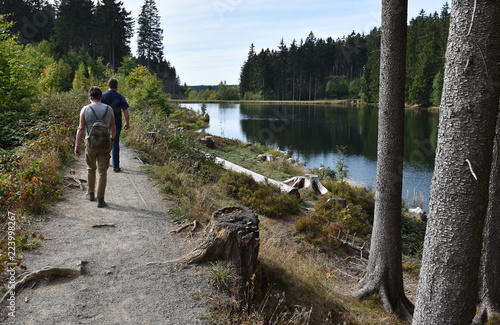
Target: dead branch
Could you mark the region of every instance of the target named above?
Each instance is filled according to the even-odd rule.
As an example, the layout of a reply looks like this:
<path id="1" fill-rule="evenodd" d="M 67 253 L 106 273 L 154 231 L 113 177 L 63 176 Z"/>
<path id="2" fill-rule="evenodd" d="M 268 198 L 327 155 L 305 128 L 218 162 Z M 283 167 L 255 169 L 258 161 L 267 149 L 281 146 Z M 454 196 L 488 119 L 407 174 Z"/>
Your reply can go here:
<path id="1" fill-rule="evenodd" d="M 193 230 L 192 228 L 191 233 L 196 228 L 197 224 L 196 220 L 194 221 L 183 225 L 177 229 L 170 231 L 170 233 L 178 233 L 187 228 L 190 226 L 193 226 Z"/>
<path id="2" fill-rule="evenodd" d="M 329 193 L 328 189 L 325 188 L 321 183 L 318 176 L 316 175 L 310 174 L 306 174 L 303 176 L 297 176 L 287 180 L 283 181 L 283 183 L 288 184 L 292 187 L 295 188 L 310 188 L 314 189 L 317 193 L 324 194 L 322 195 Z"/>
<path id="3" fill-rule="evenodd" d="M 85 181 L 77 178 L 73 175 L 65 175 L 64 178 L 65 179 L 74 181 L 77 184 L 67 184 L 70 186 L 76 186 L 80 187 L 81 190 L 84 191 L 84 187 L 83 186 L 82 181 Z"/>
<path id="4" fill-rule="evenodd" d="M 87 262 L 79 261 L 77 265 L 76 269 L 66 268 L 56 268 L 47 266 L 37 271 L 27 273 L 21 277 L 21 279 L 15 283 L 13 287 L 8 290 L 4 295 L 0 301 L 1 304 L 7 297 L 11 295 L 11 292 L 16 292 L 17 295 L 28 283 L 41 279 L 40 278 L 55 276 L 72 277 L 78 277 L 78 276 L 86 273 L 84 265 Z"/>
<path id="5" fill-rule="evenodd" d="M 115 224 L 95 224 L 97 225 L 93 225 L 92 228 L 98 228 L 111 227 L 115 227 Z"/>
<path id="6" fill-rule="evenodd" d="M 368 258 L 369 256 L 369 249 L 365 247 L 367 242 L 363 242 L 363 245 L 361 246 L 356 243 L 356 239 L 355 234 L 351 236 L 351 239 L 349 239 L 349 232 L 344 232 L 345 236 L 341 238 L 342 231 L 339 231 L 339 233 L 337 237 L 337 240 L 341 242 L 341 243 L 349 248 L 361 253 L 361 260 L 363 257 Z"/>

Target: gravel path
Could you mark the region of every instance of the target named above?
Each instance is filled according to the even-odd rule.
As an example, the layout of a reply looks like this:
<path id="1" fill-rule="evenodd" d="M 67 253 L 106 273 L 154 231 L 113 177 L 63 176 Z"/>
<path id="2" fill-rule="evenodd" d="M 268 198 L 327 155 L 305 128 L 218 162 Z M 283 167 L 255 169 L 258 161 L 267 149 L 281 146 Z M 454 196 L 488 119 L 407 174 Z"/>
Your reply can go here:
<path id="1" fill-rule="evenodd" d="M 38 249 L 26 253 L 25 263 L 31 272 L 47 266 L 75 268 L 77 261 L 87 261 L 86 269 L 88 273 L 73 279 L 59 278 L 38 281 L 34 287 L 29 286 L 16 296 L 16 318 L 8 317 L 5 303 L 1 305 L 0 323 L 27 324 L 203 324 L 202 318 L 207 312 L 203 300 L 198 297 L 209 291 L 206 266 L 186 265 L 145 265 L 149 262 L 163 261 L 179 257 L 188 252 L 195 243 L 171 235 L 172 226 L 168 221 L 169 202 L 164 200 L 148 179 L 133 151 L 121 146 L 122 173 L 115 173 L 109 168 L 106 195 L 107 208 L 97 208 L 97 203 L 86 200 L 84 192 L 77 188 L 70 189 L 65 192 L 66 199 L 52 208 L 45 221 L 37 223 L 38 232 L 45 237 Z M 74 167 L 78 178 L 86 179 L 86 162 L 81 158 Z M 91 227 L 100 224 L 113 224 L 114 227 Z"/>

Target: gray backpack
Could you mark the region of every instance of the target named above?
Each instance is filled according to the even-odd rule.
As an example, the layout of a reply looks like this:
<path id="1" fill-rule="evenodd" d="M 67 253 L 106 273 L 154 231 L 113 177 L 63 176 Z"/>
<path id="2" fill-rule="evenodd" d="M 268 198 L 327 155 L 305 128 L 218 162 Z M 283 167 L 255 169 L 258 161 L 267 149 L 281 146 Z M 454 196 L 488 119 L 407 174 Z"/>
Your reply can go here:
<path id="1" fill-rule="evenodd" d="M 89 105 L 96 119 L 95 123 L 92 126 L 87 139 L 87 144 L 89 148 L 96 149 L 107 150 L 111 148 L 111 141 L 108 126 L 103 120 L 107 114 L 109 106 L 107 106 L 106 110 L 103 115 L 101 119 L 98 118 L 92 106 Z"/>

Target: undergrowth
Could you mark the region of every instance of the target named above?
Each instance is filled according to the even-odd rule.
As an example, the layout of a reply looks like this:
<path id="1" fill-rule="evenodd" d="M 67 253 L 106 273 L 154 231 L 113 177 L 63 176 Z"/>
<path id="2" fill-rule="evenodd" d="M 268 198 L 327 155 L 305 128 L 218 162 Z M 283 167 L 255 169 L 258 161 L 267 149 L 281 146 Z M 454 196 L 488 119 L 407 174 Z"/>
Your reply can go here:
<path id="1" fill-rule="evenodd" d="M 86 95 L 79 93 L 68 93 L 62 94 L 54 93 L 50 95 L 42 95 L 38 103 L 33 104 L 30 108 L 21 114 L 17 115 L 19 119 L 15 121 L 11 120 L 9 130 L 15 130 L 15 134 L 10 137 L 12 147 L 0 149 L 0 224 L 2 228 L 0 239 L 0 279 L 5 279 L 4 269 L 8 262 L 13 262 L 23 268 L 21 256 L 22 251 L 36 246 L 39 239 L 43 239 L 43 234 L 37 234 L 33 228 L 30 216 L 44 212 L 46 208 L 62 195 L 61 189 L 62 177 L 61 167 L 67 164 L 71 158 L 79 112 L 87 101 Z M 9 255 L 8 248 L 9 242 L 15 242 L 16 252 L 15 256 Z M 9 230 L 13 228 L 14 237 L 9 236 Z M 11 220 L 13 215 L 15 220 Z"/>
<path id="2" fill-rule="evenodd" d="M 255 182 L 251 176 L 239 173 L 227 172 L 219 179 L 219 184 L 225 191 L 229 195 L 240 202 L 244 205 L 249 207 L 256 212 L 271 218 L 282 218 L 291 214 L 295 214 L 299 212 L 300 205 L 301 201 L 294 195 L 280 193 L 279 189 L 270 184 L 263 184 Z"/>

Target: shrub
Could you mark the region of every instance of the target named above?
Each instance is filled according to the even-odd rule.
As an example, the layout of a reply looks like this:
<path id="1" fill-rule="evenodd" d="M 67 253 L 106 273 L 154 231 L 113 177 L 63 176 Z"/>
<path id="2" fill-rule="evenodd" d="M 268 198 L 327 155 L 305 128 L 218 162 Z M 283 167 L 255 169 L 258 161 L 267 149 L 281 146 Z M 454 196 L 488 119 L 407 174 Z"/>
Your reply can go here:
<path id="1" fill-rule="evenodd" d="M 86 96 L 76 95 L 72 93 L 66 94 L 55 94 L 41 97 L 40 103 L 34 104 L 31 109 L 19 122 L 19 127 L 17 131 L 20 147 L 2 151 L 0 166 L 0 210 L 3 214 L 5 211 L 40 212 L 43 208 L 43 204 L 52 198 L 59 196 L 58 185 L 60 181 L 59 173 L 60 165 L 71 155 L 74 142 L 74 136 L 78 121 L 79 111 L 86 101 Z"/>
<path id="2" fill-rule="evenodd" d="M 141 102 L 148 107 L 156 107 L 161 109 L 164 114 L 169 115 L 172 113 L 173 109 L 168 102 L 169 98 L 168 94 L 164 90 L 163 83 L 150 73 L 148 69 L 144 66 L 141 65 L 133 69 L 132 69 L 126 78 L 127 93 L 130 99 L 130 103 L 132 106 L 136 106 Z"/>
<path id="3" fill-rule="evenodd" d="M 422 257 L 424 239 L 425 235 L 426 225 L 421 219 L 416 218 L 409 214 L 403 213 L 402 216 L 402 248 L 403 254 L 420 258 Z"/>
<path id="4" fill-rule="evenodd" d="M 228 172 L 220 178 L 219 183 L 228 195 L 238 200 L 244 205 L 252 209 L 256 212 L 270 218 L 281 218 L 287 215 L 299 212 L 300 205 L 300 201 L 296 196 L 287 194 L 280 193 L 279 189 L 269 184 L 264 184 L 256 183 L 251 176 L 232 172 Z"/>
<path id="5" fill-rule="evenodd" d="M 0 15 L 0 108 L 0 112 L 13 109 L 33 99 L 36 95 L 36 78 L 33 77 L 36 75 L 36 58 L 31 58 L 23 51 L 23 47 L 15 36 L 11 36 L 9 30 L 13 23 L 7 21 L 5 15 Z"/>
<path id="6" fill-rule="evenodd" d="M 305 239 L 327 251 L 338 248 L 337 237 L 340 231 L 348 231 L 352 234 L 356 233 L 358 237 L 365 238 L 370 234 L 371 228 L 368 221 L 368 215 L 360 206 L 348 203 L 346 210 L 339 206 L 333 201 L 328 199 L 328 196 L 322 196 L 315 205 L 313 211 L 306 216 L 299 219 L 295 224 L 297 230 L 305 234 Z"/>
<path id="7" fill-rule="evenodd" d="M 371 224 L 373 223 L 374 209 L 375 200 L 373 191 L 365 187 L 359 186 L 354 186 L 347 183 L 337 182 L 326 182 L 322 184 L 331 192 L 333 196 L 341 196 L 347 199 L 347 202 L 354 205 L 359 205 L 363 212 L 367 214 L 369 223 Z"/>

